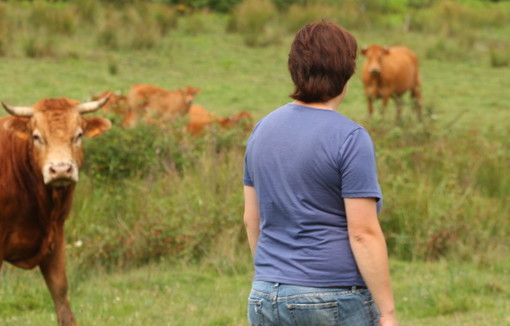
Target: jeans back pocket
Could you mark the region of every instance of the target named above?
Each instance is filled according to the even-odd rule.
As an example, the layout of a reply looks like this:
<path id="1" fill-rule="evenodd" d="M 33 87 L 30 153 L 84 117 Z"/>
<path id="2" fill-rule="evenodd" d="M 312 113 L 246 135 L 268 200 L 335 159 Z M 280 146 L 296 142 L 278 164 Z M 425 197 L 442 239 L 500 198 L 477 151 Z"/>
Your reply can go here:
<path id="1" fill-rule="evenodd" d="M 295 326 L 339 326 L 338 306 L 338 302 L 326 302 L 324 303 L 302 303 L 288 304 L 286 305 L 290 316 L 293 321 Z"/>

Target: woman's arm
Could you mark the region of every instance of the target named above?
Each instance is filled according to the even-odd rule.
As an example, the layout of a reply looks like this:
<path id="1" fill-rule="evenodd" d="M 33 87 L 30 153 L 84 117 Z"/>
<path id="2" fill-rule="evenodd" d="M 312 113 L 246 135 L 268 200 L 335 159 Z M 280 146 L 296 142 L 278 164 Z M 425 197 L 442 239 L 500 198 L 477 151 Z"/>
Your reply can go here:
<path id="1" fill-rule="evenodd" d="M 345 198 L 344 201 L 346 209 L 350 242 L 352 250 L 361 273 L 370 291 L 381 314 L 380 326 L 397 326 L 395 310 L 389 272 L 389 266 L 387 250 L 385 239 L 378 219 L 375 199 L 371 198 Z"/>
<path id="2" fill-rule="evenodd" d="M 249 245 L 253 256 L 254 255 L 258 240 L 259 236 L 259 220 L 260 222 L 259 210 L 257 194 L 254 187 L 248 186 L 244 186 L 244 222 L 247 233 Z"/>

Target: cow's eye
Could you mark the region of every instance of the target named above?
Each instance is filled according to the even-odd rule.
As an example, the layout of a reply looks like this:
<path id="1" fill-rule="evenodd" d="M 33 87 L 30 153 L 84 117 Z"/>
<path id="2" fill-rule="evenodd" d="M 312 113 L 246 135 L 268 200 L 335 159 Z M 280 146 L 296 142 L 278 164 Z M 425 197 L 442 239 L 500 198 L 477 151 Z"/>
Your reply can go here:
<path id="1" fill-rule="evenodd" d="M 42 138 L 38 133 L 34 133 L 32 136 L 33 143 L 34 142 L 40 144 L 44 143 L 43 142 Z"/>
<path id="2" fill-rule="evenodd" d="M 73 140 L 76 144 L 78 142 L 82 139 L 83 135 L 83 132 L 78 132 L 80 133 L 77 133 Z"/>

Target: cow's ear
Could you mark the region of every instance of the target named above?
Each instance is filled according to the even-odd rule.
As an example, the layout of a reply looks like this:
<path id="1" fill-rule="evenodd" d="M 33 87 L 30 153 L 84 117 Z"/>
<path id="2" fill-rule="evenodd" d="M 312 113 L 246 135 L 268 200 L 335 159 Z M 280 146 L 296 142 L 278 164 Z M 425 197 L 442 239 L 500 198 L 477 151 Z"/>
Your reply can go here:
<path id="1" fill-rule="evenodd" d="M 388 47 L 384 47 L 383 50 L 384 55 L 388 55 L 390 51 L 390 48 Z"/>
<path id="2" fill-rule="evenodd" d="M 9 131 L 13 132 L 17 137 L 24 139 L 29 139 L 31 136 L 31 132 L 29 126 L 29 118 L 14 117 L 10 117 L 4 122 L 3 127 L 4 128 Z"/>
<path id="3" fill-rule="evenodd" d="M 84 132 L 86 136 L 91 138 L 100 135 L 106 131 L 111 128 L 112 123 L 108 119 L 100 117 L 94 117 L 96 118 L 91 118 L 85 119 L 86 123 L 85 131 Z"/>
<path id="4" fill-rule="evenodd" d="M 191 86 L 188 86 L 186 90 L 186 93 L 191 96 L 193 96 L 197 94 L 199 94 L 203 91 L 199 88 L 195 88 Z"/>
<path id="5" fill-rule="evenodd" d="M 368 48 L 367 47 L 363 47 L 361 50 L 361 55 L 365 56 L 367 52 Z"/>

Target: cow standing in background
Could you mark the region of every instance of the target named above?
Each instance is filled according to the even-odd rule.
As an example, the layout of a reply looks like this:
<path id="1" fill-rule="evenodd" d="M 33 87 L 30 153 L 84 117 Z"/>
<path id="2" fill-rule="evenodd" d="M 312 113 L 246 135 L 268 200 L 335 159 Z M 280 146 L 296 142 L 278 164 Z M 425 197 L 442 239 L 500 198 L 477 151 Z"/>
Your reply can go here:
<path id="1" fill-rule="evenodd" d="M 410 90 L 414 103 L 414 107 L 417 112 L 418 120 L 422 120 L 421 107 L 422 109 L 421 85 L 418 60 L 416 55 L 405 46 L 385 47 L 377 45 L 372 45 L 362 49 L 361 54 L 367 58 L 363 65 L 361 78 L 364 84 L 364 88 L 368 103 L 368 112 L 371 117 L 373 113 L 373 100 L 382 98 L 382 114 L 383 118 L 390 96 L 395 100 L 397 110 L 396 114 L 397 120 L 400 119 L 402 107 L 402 95 Z"/>
<path id="2" fill-rule="evenodd" d="M 200 93 L 202 90 L 189 86 L 183 89 L 172 91 L 167 90 L 163 88 L 151 85 L 141 84 L 136 84 L 131 87 L 127 97 L 130 110 L 129 117 L 122 125 L 129 127 L 133 126 L 142 119 L 149 123 L 158 123 L 163 124 L 177 119 L 187 115 L 194 100 L 195 95 Z"/>
<path id="3" fill-rule="evenodd" d="M 81 114 L 97 111 L 109 99 L 107 97 L 102 100 L 84 103 L 65 98 L 41 100 L 31 107 L 12 107 L 2 103 L 6 111 L 12 115 L 0 119 L 0 268 L 4 260 L 19 268 L 30 269 L 39 266 L 55 305 L 59 326 L 75 326 L 76 323 L 67 298 L 67 280 L 65 264 L 65 248 L 64 223 L 70 212 L 75 185 L 78 180 L 78 173 L 84 157 L 82 142 L 83 137 L 96 137 L 111 127 L 110 121 L 101 117 L 85 118 Z"/>

